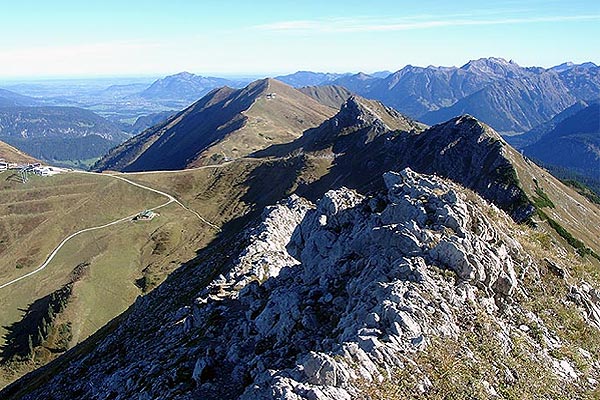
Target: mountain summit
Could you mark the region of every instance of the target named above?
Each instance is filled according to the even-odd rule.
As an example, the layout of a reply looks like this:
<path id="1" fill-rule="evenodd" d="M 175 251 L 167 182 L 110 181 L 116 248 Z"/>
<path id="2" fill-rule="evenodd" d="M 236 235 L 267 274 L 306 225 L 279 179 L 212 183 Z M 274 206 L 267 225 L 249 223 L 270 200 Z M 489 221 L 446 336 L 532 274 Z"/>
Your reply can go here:
<path id="1" fill-rule="evenodd" d="M 237 90 L 226 87 L 214 90 L 197 102 L 165 122 L 142 133 L 114 149 L 95 165 L 98 170 L 111 169 L 126 171 L 136 171 L 166 169 L 179 169 L 240 158 L 270 145 L 292 140 L 300 136 L 304 130 L 314 127 L 335 113 L 334 109 L 320 103 L 302 92 L 274 79 L 264 79 L 252 83 L 242 89 Z"/>
<path id="2" fill-rule="evenodd" d="M 224 86 L 237 86 L 238 83 L 223 78 L 211 77 L 206 77 L 186 72 L 183 72 L 165 77 L 156 81 L 149 87 L 140 93 L 139 96 L 145 99 L 165 102 L 166 101 L 174 101 L 178 102 L 185 101 L 189 103 L 195 101 L 213 89 Z"/>

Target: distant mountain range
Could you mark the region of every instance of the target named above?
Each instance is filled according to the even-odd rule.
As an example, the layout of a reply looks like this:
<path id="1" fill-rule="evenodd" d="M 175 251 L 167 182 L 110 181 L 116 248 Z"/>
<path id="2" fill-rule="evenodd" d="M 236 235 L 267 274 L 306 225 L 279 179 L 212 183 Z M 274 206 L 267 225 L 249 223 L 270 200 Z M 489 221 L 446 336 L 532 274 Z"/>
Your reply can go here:
<path id="1" fill-rule="evenodd" d="M 481 89 L 459 100 L 451 106 L 428 112 L 419 118 L 427 123 L 432 124 L 441 122 L 458 115 L 469 114 L 476 116 L 501 132 L 522 132 L 548 120 L 574 103 L 577 99 L 554 72 L 529 73 L 525 72 L 514 77 L 493 82 Z"/>
<path id="2" fill-rule="evenodd" d="M 421 67 L 408 65 L 395 72 L 380 71 L 369 74 L 334 73 L 303 71 L 276 77 L 276 79 L 294 87 L 339 85 L 363 97 L 380 101 L 411 117 L 431 125 L 465 113 L 475 116 L 502 133 L 523 133 L 550 119 L 579 100 L 586 101 L 596 98 L 600 90 L 600 68 L 590 61 L 582 64 L 564 63 L 548 69 L 537 67 L 522 67 L 512 61 L 491 57 L 470 61 L 460 67 Z M 123 80 L 101 89 L 84 88 L 80 95 L 75 85 L 65 87 L 66 93 L 48 91 L 47 84 L 42 91 L 36 91 L 27 85 L 13 85 L 7 89 L 30 88 L 22 94 L 38 93 L 36 97 L 49 95 L 51 97 L 38 99 L 0 90 L 0 106 L 71 105 L 92 109 L 121 125 L 123 129 L 133 133 L 139 132 L 140 127 L 132 128 L 132 123 L 141 116 L 168 111 L 179 111 L 214 89 L 225 86 L 239 88 L 246 86 L 250 80 L 196 75 L 188 72 L 182 72 L 156 80 L 150 84 L 142 82 L 128 83 Z"/>
<path id="3" fill-rule="evenodd" d="M 429 124 L 439 123 L 463 114 L 470 114 L 489 124 L 500 132 L 512 133 L 525 132 L 550 119 L 579 100 L 594 99 L 600 92 L 600 68 L 591 62 L 580 64 L 566 63 L 547 69 L 538 67 L 524 68 L 512 61 L 507 61 L 501 58 L 484 58 L 470 61 L 461 67 L 417 67 L 409 65 L 390 75 L 385 72 L 375 75 L 360 73 L 353 75 L 344 74 L 333 80 L 335 74 L 327 74 L 303 72 L 281 77 L 284 81 L 295 86 L 322 85 L 340 85 L 364 97 L 381 101 L 405 114 Z"/>
<path id="4" fill-rule="evenodd" d="M 307 71 L 299 71 L 295 73 L 287 75 L 276 76 L 274 79 L 287 84 L 291 86 L 298 87 L 310 86 L 327 85 L 349 74 L 315 72 Z"/>
<path id="5" fill-rule="evenodd" d="M 182 72 L 158 80 L 146 89 L 140 92 L 139 96 L 145 99 L 163 102 L 173 101 L 190 103 L 196 101 L 213 89 L 227 86 L 235 88 L 243 86 L 245 82 L 234 81 L 222 78 L 212 77 L 206 77 L 186 72 Z"/>
<path id="6" fill-rule="evenodd" d="M 566 62 L 561 64 L 550 68 L 552 70 L 561 73 L 559 72 L 564 72 L 570 70 L 574 68 L 590 69 L 594 69 L 597 68 L 597 65 L 591 62 L 587 62 L 579 64 L 576 64 L 572 62 Z"/>

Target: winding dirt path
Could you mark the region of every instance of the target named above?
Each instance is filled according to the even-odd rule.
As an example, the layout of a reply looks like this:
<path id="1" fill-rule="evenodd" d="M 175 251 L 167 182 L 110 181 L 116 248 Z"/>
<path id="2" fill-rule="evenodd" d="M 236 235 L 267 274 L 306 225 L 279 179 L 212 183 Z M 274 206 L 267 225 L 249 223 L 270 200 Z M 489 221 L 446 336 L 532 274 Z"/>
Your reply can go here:
<path id="1" fill-rule="evenodd" d="M 130 220 L 139 214 L 138 213 L 124 217 L 106 224 L 87 228 L 78 231 L 68 236 L 60 242 L 58 246 L 50 253 L 42 265 L 30 272 L 3 284 L 0 284 L 0 289 L 2 289 L 34 275 L 45 269 L 55 257 L 63 246 L 70 240 L 79 235 L 84 233 L 109 227 Z M 214 229 L 220 232 L 221 228 L 204 218 L 199 213 L 183 204 L 176 198 L 170 194 L 132 181 L 122 176 L 110 174 L 104 174 L 103 176 L 107 176 L 116 179 L 118 179 L 142 189 L 150 191 L 166 197 L 168 201 L 158 206 L 152 208 L 149 210 L 154 211 L 164 207 L 172 203 L 176 203 L 184 209 L 192 213 L 200 220 Z M 83 171 L 73 171 L 76 173 L 99 175 L 98 173 Z"/>

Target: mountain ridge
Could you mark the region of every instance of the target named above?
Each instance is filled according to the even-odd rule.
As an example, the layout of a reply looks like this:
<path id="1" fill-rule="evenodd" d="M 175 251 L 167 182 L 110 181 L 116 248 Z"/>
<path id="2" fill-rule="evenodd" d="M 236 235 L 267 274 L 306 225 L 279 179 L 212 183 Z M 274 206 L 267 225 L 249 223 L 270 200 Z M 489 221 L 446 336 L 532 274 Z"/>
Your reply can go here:
<path id="1" fill-rule="evenodd" d="M 157 168 L 157 164 L 152 160 L 161 160 L 161 169 L 179 169 L 204 163 L 236 158 L 252 152 L 272 141 L 286 140 L 297 137 L 314 123 L 320 123 L 324 118 L 333 114 L 333 110 L 301 92 L 273 79 L 263 79 L 252 83 L 242 89 L 223 88 L 214 90 L 197 102 L 164 123 L 146 131 L 113 150 L 94 167 L 98 169 L 122 169 L 128 171 Z M 279 112 L 265 114 L 261 109 L 271 103 L 268 107 L 280 106 Z M 166 149 L 168 142 L 178 143 Z M 211 148 L 212 144 L 219 147 Z"/>
<path id="2" fill-rule="evenodd" d="M 504 133 L 523 133 L 550 119 L 579 100 L 584 101 L 595 98 L 600 91 L 600 68 L 593 63 L 574 64 L 556 68 L 522 67 L 513 61 L 507 61 L 501 58 L 489 57 L 470 61 L 459 67 L 420 67 L 409 65 L 384 77 L 376 77 L 361 73 L 339 77 L 331 82 L 321 83 L 344 86 L 352 92 L 364 97 L 380 101 L 413 118 L 421 119 L 430 124 L 442 122 L 450 118 L 466 113 L 473 115 Z M 495 114 L 496 107 L 501 109 L 500 116 Z"/>
<path id="3" fill-rule="evenodd" d="M 457 357 L 442 352 L 449 348 L 469 349 L 480 362 L 458 359 L 469 372 L 476 366 L 494 390 L 521 395 L 526 393 L 576 396 L 594 386 L 584 379 L 597 376 L 593 360 L 584 364 L 570 352 L 593 352 L 597 345 L 596 327 L 600 320 L 584 309 L 600 309 L 595 299 L 597 255 L 600 250 L 600 217 L 593 205 L 509 146 L 495 130 L 468 114 L 428 127 L 379 102 L 351 95 L 337 112 L 285 84 L 267 78 L 240 89 L 218 88 L 166 122 L 137 136 L 143 151 L 156 145 L 189 149 L 191 155 L 183 160 L 215 161 L 211 168 L 129 175 L 131 180 L 167 191 L 217 224 L 222 234 L 169 277 L 160 287 L 137 300 L 128 311 L 75 350 L 5 389 L 2 396 L 33 398 L 47 392 L 60 397 L 93 397 L 105 393 L 126 398 L 135 393 L 151 398 L 244 398 L 332 399 L 360 397 L 395 384 L 408 384 L 416 374 L 424 374 L 405 391 L 414 394 L 421 379 L 430 379 L 424 393 L 433 393 L 450 373 L 457 389 L 471 386 L 452 364 L 447 370 L 411 370 Z M 248 148 L 248 154 L 230 160 L 198 158 L 198 152 L 213 148 L 225 152 L 232 141 L 243 144 L 244 135 L 232 137 L 253 122 L 261 129 L 244 132 L 255 137 L 265 133 L 263 118 L 279 129 L 295 128 L 293 133 Z M 184 127 L 207 123 L 206 112 L 212 112 L 211 124 L 224 133 L 207 138 Z M 301 105 L 315 117 L 310 125 L 296 119 Z M 162 159 L 146 159 L 154 171 L 163 169 Z M 497 374 L 510 364 L 511 382 Z M 564 355 L 547 345 L 550 341 L 564 345 Z M 472 395 L 484 398 L 487 388 L 483 384 Z M 572 325 L 587 339 L 570 336 Z M 507 339 L 516 353 L 503 350 Z M 402 375 L 381 374 L 386 369 Z M 205 142 L 192 141 L 200 135 Z"/>

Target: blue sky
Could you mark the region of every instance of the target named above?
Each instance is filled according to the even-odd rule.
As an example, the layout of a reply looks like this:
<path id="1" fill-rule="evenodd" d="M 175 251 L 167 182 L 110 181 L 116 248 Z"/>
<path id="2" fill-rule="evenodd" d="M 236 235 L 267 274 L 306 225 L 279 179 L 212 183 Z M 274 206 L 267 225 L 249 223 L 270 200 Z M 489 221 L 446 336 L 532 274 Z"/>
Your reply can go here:
<path id="1" fill-rule="evenodd" d="M 196 73 L 218 75 L 253 74 L 275 74 L 303 70 L 369 72 L 385 69 L 396 70 L 406 65 L 461 65 L 470 59 L 493 56 L 511 59 L 522 65 L 551 66 L 568 60 L 577 62 L 590 61 L 600 64 L 600 0 L 453 1 L 332 0 L 278 1 L 109 0 L 89 2 L 65 0 L 41 1 L 0 1 L 0 78 L 36 76 L 159 75 L 186 70 Z"/>

